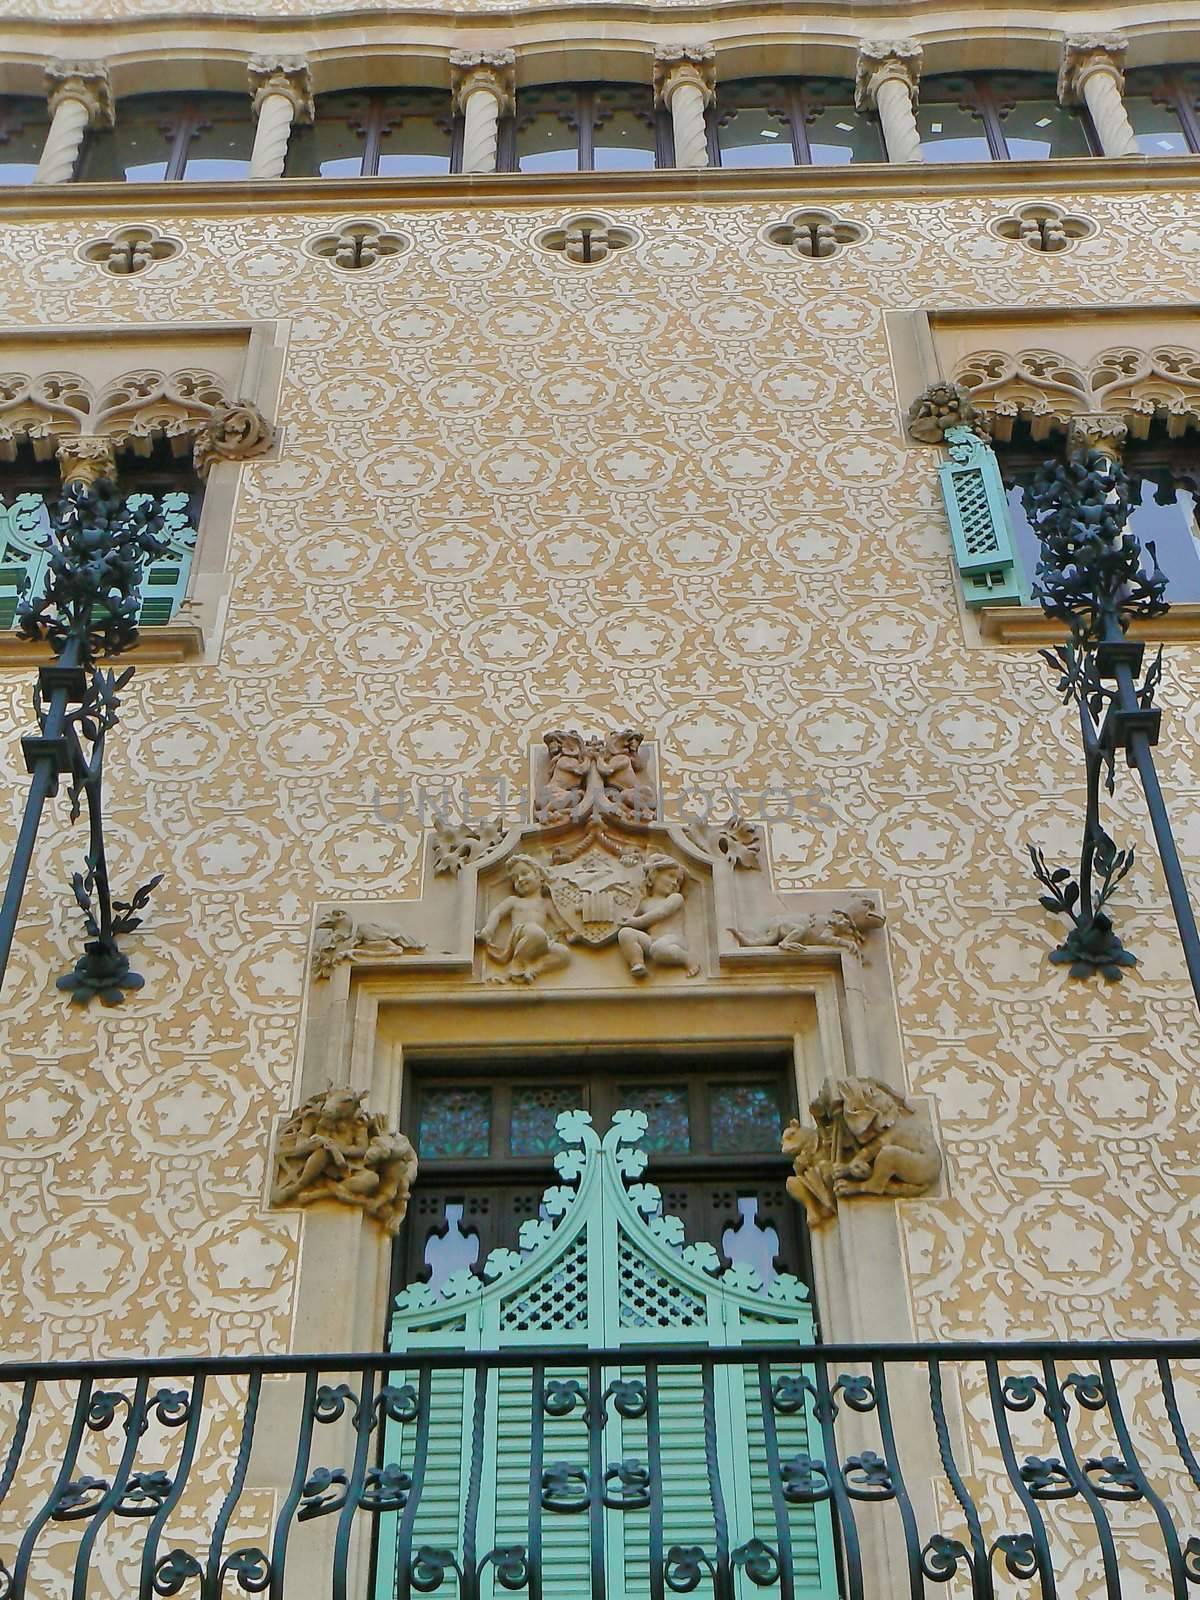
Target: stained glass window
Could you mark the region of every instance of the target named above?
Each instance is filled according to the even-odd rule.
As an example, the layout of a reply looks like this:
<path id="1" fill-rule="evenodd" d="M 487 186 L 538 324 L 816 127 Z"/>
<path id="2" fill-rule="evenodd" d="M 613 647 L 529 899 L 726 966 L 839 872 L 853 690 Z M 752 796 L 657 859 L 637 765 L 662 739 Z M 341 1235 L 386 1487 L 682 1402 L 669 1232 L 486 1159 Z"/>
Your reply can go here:
<path id="1" fill-rule="evenodd" d="M 529 1157 L 556 1153 L 563 1146 L 555 1130 L 555 1122 L 561 1112 L 573 1109 L 583 1104 L 585 1093 L 582 1085 L 573 1083 L 553 1086 L 518 1086 L 512 1090 L 510 1133 L 510 1153 L 516 1157 Z"/>
<path id="2" fill-rule="evenodd" d="M 486 1088 L 430 1088 L 422 1091 L 418 1140 L 418 1154 L 425 1159 L 484 1158 L 490 1154 L 491 1124 L 491 1092 Z"/>
<path id="3" fill-rule="evenodd" d="M 713 1086 L 710 1096 L 713 1152 L 717 1154 L 739 1154 L 778 1150 L 783 1122 L 776 1085 L 772 1083 L 730 1083 Z"/>
<path id="4" fill-rule="evenodd" d="M 642 1142 L 643 1148 L 652 1153 L 687 1154 L 691 1148 L 688 1092 L 685 1086 L 623 1083 L 619 1086 L 618 1097 L 621 1107 L 643 1111 L 647 1116 L 649 1125 L 646 1137 Z"/>

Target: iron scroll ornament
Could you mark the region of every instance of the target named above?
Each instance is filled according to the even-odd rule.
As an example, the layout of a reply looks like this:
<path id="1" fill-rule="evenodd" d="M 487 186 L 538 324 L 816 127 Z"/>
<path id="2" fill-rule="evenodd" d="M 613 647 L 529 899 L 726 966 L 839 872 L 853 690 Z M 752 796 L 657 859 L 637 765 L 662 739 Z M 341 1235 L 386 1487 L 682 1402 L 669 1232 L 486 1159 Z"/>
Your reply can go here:
<path id="1" fill-rule="evenodd" d="M 1077 707 L 1084 753 L 1087 798 L 1078 877 L 1065 867 L 1052 867 L 1038 847 L 1028 846 L 1034 873 L 1044 890 L 1040 905 L 1071 925 L 1050 960 L 1068 966 L 1071 976 L 1085 978 L 1097 972 L 1114 982 L 1138 959 L 1122 945 L 1107 909 L 1108 901 L 1134 864 L 1134 849 L 1119 849 L 1101 822 L 1101 790 L 1114 794 L 1117 751 L 1139 773 L 1195 997 L 1200 1007 L 1200 937 L 1156 771 L 1152 750 L 1160 734 L 1161 712 L 1154 702 L 1163 671 L 1161 649 L 1144 671 L 1144 645 L 1126 636 L 1131 622 L 1152 620 L 1167 613 L 1167 578 L 1159 566 L 1153 542 L 1143 547 L 1128 525 L 1130 509 L 1128 479 L 1120 464 L 1100 450 L 1079 450 L 1066 461 L 1047 461 L 1023 496 L 1026 513 L 1041 542 L 1033 594 L 1049 618 L 1068 624 L 1072 642 L 1041 654 L 1056 675 L 1061 701 Z"/>
<path id="2" fill-rule="evenodd" d="M 40 731 L 21 740 L 30 786 L 0 914 L 0 981 L 6 969 L 44 805 L 57 792 L 60 777 L 69 779 L 70 820 L 77 820 L 86 801 L 90 834 L 83 871 L 73 874 L 72 886 L 88 935 L 81 958 L 56 983 L 81 1004 L 97 997 L 106 1005 L 116 1004 L 143 984 L 118 942 L 142 923 L 140 915 L 162 875 L 155 875 L 124 902 L 112 897 L 104 838 L 103 765 L 107 736 L 119 719 L 120 697 L 132 677 L 132 668 L 116 673 L 97 666 L 99 655 L 116 656 L 136 645 L 144 560 L 167 552 L 161 504 L 141 496 L 132 504 L 104 479 L 92 485 L 70 482 L 49 517 L 47 568 L 43 592 L 22 597 L 16 613 L 21 636 L 50 645 L 56 661 L 39 669 L 33 707 Z"/>

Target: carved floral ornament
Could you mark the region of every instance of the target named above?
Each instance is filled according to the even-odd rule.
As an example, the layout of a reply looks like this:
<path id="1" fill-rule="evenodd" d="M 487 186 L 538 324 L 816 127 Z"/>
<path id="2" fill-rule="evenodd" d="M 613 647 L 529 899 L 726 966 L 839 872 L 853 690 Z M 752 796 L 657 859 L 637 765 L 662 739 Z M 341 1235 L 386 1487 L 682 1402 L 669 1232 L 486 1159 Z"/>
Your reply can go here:
<path id="1" fill-rule="evenodd" d="M 954 382 L 969 394 L 971 402 L 997 439 L 1008 440 L 1018 419 L 1027 423 L 1033 438 L 1039 441 L 1056 432 L 1068 432 L 1075 417 L 1099 413 L 1122 421 L 1133 438 L 1144 439 L 1155 421 L 1163 423 L 1169 437 L 1176 438 L 1200 426 L 1200 354 L 1180 346 L 1165 345 L 1146 350 L 1117 346 L 1099 353 L 1085 368 L 1052 350 L 1032 349 L 1013 354 L 1002 351 L 982 351 L 963 359 L 954 372 Z"/>
<path id="2" fill-rule="evenodd" d="M 82 434 L 108 439 L 115 451 L 129 450 L 148 457 L 157 439 L 165 439 L 177 457 L 193 453 L 197 469 L 203 476 L 217 460 L 240 460 L 261 454 L 273 444 L 274 429 L 253 403 L 228 399 L 221 379 L 200 368 L 185 368 L 170 372 L 139 368 L 112 380 L 98 390 L 85 379 L 65 371 L 31 377 L 18 373 L 0 374 L 0 459 L 13 460 L 21 442 L 28 440 L 38 460 L 49 460 L 63 440 Z"/>

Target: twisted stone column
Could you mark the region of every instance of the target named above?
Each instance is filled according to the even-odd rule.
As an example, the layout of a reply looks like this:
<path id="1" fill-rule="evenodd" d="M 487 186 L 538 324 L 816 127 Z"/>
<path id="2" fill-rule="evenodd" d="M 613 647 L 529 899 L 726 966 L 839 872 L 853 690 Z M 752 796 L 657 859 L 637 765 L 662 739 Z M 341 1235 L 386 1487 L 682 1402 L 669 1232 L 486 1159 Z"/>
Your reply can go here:
<path id="1" fill-rule="evenodd" d="M 923 161 L 915 115 L 922 51 L 921 46 L 912 40 L 899 39 L 887 41 L 861 41 L 856 67 L 855 105 L 859 111 L 878 111 L 888 160 L 892 163 L 909 163 Z"/>
<path id="2" fill-rule="evenodd" d="M 84 135 L 89 127 L 109 127 L 113 121 L 111 90 L 107 68 L 102 62 L 61 62 L 49 63 L 46 69 L 46 81 L 52 121 L 33 181 L 37 184 L 55 184 L 69 182 L 74 176 Z"/>
<path id="3" fill-rule="evenodd" d="M 671 113 L 676 168 L 705 168 L 709 163 L 705 110 L 715 97 L 715 52 L 710 44 L 665 47 L 657 51 L 654 58 L 653 81 L 656 106 L 665 105 Z"/>
<path id="4" fill-rule="evenodd" d="M 291 130 L 294 123 L 312 123 L 314 113 L 310 72 L 306 61 L 299 57 L 257 57 L 248 62 L 248 73 L 257 126 L 248 175 L 252 179 L 275 179 L 283 176 Z"/>
<path id="5" fill-rule="evenodd" d="M 451 91 L 454 108 L 464 116 L 462 173 L 494 173 L 497 167 L 498 125 L 501 115 L 511 115 L 515 106 L 515 54 L 511 49 L 474 51 L 456 50 L 450 54 Z"/>
<path id="6" fill-rule="evenodd" d="M 1065 105 L 1087 104 L 1104 155 L 1119 157 L 1141 155 L 1123 102 L 1124 82 L 1123 69 L 1127 40 L 1119 34 L 1068 36 L 1064 38 L 1058 82 L 1059 99 Z"/>

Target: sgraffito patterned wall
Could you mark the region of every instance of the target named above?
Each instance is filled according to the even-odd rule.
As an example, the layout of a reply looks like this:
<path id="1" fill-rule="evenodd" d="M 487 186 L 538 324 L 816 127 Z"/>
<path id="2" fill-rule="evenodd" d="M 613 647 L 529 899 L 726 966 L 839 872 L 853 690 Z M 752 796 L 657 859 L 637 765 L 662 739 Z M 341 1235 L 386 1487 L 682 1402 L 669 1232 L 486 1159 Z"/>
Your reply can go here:
<path id="1" fill-rule="evenodd" d="M 1141 856 L 1119 896 L 1120 927 L 1144 966 L 1113 989 L 1070 984 L 1044 958 L 1057 934 L 1037 906 L 1024 841 L 1070 860 L 1082 801 L 1075 731 L 1034 653 L 964 648 L 931 452 L 903 442 L 882 317 L 887 307 L 1187 301 L 1200 250 L 1187 199 L 1126 194 L 1056 198 L 1099 224 L 1096 236 L 1065 256 L 1041 258 L 986 233 L 1001 200 L 848 200 L 841 208 L 869 237 L 828 261 L 798 260 L 758 238 L 788 207 L 724 204 L 610 208 L 641 242 L 591 268 L 533 247 L 562 209 L 380 213 L 413 247 L 362 272 L 339 273 L 301 248 L 330 218 L 163 218 L 185 251 L 134 279 L 112 279 L 74 257 L 82 233 L 105 234 L 112 217 L 8 228 L 0 240 L 7 325 L 291 318 L 280 460 L 247 465 L 233 533 L 231 611 L 220 664 L 140 671 L 112 752 L 113 859 L 122 886 L 167 871 L 136 949 L 147 989 L 119 1012 L 75 1011 L 52 988 L 80 938 L 67 887 L 84 835 L 46 828 L 0 1027 L 6 1078 L 0 1121 L 0 1278 L 6 1354 L 280 1349 L 288 1344 L 299 1216 L 263 1210 L 269 1128 L 294 1097 L 309 909 L 314 899 L 418 894 L 414 781 L 473 775 L 521 782 L 528 746 L 553 724 L 645 727 L 659 738 L 671 812 L 687 790 L 795 796 L 795 814 L 770 827 L 779 886 L 872 884 L 885 894 L 910 1084 L 936 1099 L 949 1164 L 949 1197 L 903 1207 L 917 1328 L 925 1336 L 1181 1333 L 1194 1304 L 1197 1267 L 1197 1027 L 1132 781 L 1122 778 L 1117 831 Z M 1179 646 L 1169 652 L 1162 768 L 1189 862 L 1200 872 L 1200 660 Z M 30 672 L 9 670 L 3 680 L 5 819 L 15 820 L 23 791 L 18 736 L 30 727 Z"/>

